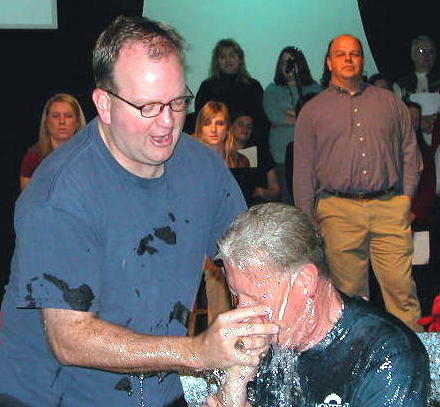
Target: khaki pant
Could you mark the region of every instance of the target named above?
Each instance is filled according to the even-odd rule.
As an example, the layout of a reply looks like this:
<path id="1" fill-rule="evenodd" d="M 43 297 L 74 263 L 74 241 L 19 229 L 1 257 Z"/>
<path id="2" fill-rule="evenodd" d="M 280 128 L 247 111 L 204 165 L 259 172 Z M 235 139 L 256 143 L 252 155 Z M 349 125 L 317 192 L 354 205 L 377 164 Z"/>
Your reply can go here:
<path id="1" fill-rule="evenodd" d="M 412 277 L 411 268 L 413 250 L 411 230 L 408 217 L 410 209 L 410 200 L 405 196 L 390 193 L 379 198 L 368 200 L 354 200 L 325 195 L 320 198 L 317 207 L 317 219 L 325 242 L 327 258 L 335 286 L 348 295 L 369 296 L 368 283 L 369 259 L 381 289 L 387 311 L 393 314 L 414 330 L 420 331 L 422 329 L 415 323 L 420 316 L 420 306 L 417 296 L 415 283 Z"/>
<path id="2" fill-rule="evenodd" d="M 215 266 L 209 258 L 206 258 L 205 263 L 204 270 L 208 311 L 208 326 L 212 323 L 219 314 L 232 309 L 229 289 L 227 285 L 226 280 L 221 268 Z"/>

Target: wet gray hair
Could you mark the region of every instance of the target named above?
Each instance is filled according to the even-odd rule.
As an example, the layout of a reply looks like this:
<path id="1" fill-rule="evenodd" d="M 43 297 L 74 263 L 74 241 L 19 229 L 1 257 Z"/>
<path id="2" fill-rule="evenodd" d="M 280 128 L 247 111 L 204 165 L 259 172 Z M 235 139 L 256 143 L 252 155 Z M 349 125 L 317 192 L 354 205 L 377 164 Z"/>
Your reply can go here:
<path id="1" fill-rule="evenodd" d="M 261 261 L 272 263 L 288 271 L 295 271 L 299 266 L 310 263 L 314 264 L 323 275 L 329 275 L 324 253 L 324 245 L 316 223 L 303 212 L 290 205 L 278 203 L 268 203 L 255 206 L 238 216 L 218 243 L 218 253 L 215 260 L 231 261 L 239 267 L 244 267 L 256 258 Z"/>

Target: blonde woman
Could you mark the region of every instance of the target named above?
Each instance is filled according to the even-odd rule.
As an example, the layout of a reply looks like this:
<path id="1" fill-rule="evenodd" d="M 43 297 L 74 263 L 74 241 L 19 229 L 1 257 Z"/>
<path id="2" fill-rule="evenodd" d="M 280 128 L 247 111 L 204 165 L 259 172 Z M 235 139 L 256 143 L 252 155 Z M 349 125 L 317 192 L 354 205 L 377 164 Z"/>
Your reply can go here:
<path id="1" fill-rule="evenodd" d="M 196 122 L 196 128 L 194 137 L 222 156 L 226 164 L 230 168 L 242 168 L 250 166 L 249 160 L 243 155 L 236 151 L 236 146 L 234 137 L 230 128 L 230 121 L 228 109 L 223 102 L 210 101 L 203 106 L 198 115 Z"/>
<path id="2" fill-rule="evenodd" d="M 24 156 L 21 164 L 20 175 L 20 187 L 22 191 L 30 180 L 34 172 L 43 159 L 55 149 L 67 141 L 79 130 L 84 127 L 86 123 L 83 111 L 77 99 L 71 95 L 62 93 L 53 96 L 47 101 L 43 109 L 40 125 L 38 142 L 30 148 Z"/>

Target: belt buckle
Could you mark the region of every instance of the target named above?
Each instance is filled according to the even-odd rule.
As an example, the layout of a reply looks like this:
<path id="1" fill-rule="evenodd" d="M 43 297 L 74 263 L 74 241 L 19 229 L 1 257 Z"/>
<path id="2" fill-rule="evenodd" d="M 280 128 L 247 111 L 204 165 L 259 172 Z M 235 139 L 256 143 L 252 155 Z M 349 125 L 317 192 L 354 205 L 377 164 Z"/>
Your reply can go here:
<path id="1" fill-rule="evenodd" d="M 362 192 L 358 193 L 358 199 L 361 200 L 366 200 L 367 198 L 366 194 L 365 192 Z"/>

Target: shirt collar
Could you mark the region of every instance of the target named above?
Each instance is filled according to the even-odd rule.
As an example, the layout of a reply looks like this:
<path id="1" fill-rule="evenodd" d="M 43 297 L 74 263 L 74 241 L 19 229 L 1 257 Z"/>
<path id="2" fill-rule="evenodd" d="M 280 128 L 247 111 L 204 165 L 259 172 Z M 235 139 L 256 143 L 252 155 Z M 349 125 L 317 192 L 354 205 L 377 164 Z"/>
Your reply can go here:
<path id="1" fill-rule="evenodd" d="M 345 89 L 335 85 L 330 82 L 329 85 L 329 87 L 340 94 L 349 94 L 349 92 Z M 371 85 L 366 82 L 362 81 L 361 80 L 359 91 L 350 96 L 357 96 L 363 93 L 365 89 Z"/>

